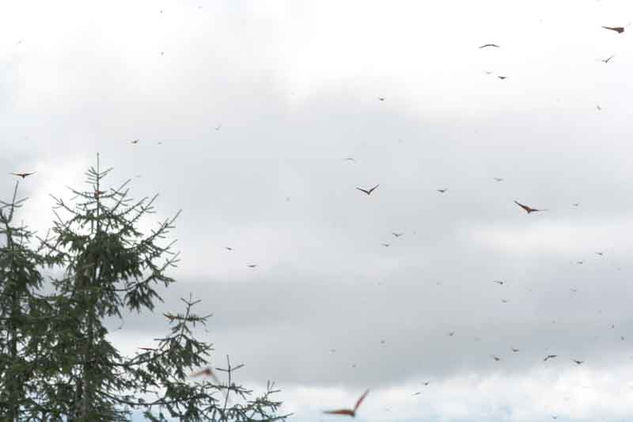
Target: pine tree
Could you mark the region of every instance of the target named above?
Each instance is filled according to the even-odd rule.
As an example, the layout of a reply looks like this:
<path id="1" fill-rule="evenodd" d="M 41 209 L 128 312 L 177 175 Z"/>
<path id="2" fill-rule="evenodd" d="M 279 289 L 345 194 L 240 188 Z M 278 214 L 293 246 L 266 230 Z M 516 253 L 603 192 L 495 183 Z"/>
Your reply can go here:
<path id="1" fill-rule="evenodd" d="M 207 316 L 199 316 L 191 310 L 199 301 L 194 301 L 191 297 L 187 300 L 181 299 L 185 304 L 185 312 L 178 314 L 164 314 L 172 326 L 169 335 L 158 340 L 158 344 L 152 348 L 147 348 L 128 363 L 130 368 L 134 368 L 135 378 L 143 382 L 139 387 L 145 395 L 153 394 L 153 399 L 140 399 L 126 402 L 131 406 L 144 409 L 143 415 L 152 422 L 164 422 L 170 420 L 193 422 L 202 421 L 216 421 L 257 422 L 283 420 L 289 415 L 277 416 L 276 413 L 281 403 L 271 399 L 272 394 L 277 393 L 270 382 L 264 394 L 251 400 L 252 391 L 234 383 L 233 373 L 243 365 L 232 367 L 227 355 L 227 368 L 210 368 L 209 361 L 211 345 L 196 339 L 194 335 L 195 325 L 206 325 Z M 206 365 L 206 369 L 197 372 L 204 377 L 200 382 L 191 383 L 191 370 Z M 216 373 L 226 373 L 226 382 L 221 382 Z"/>
<path id="2" fill-rule="evenodd" d="M 26 199 L 17 200 L 18 182 L 16 184 L 12 200 L 8 202 L 0 201 L 0 235 L 2 236 L 0 252 L 0 421 L 19 421 L 23 415 L 34 413 L 37 406 L 34 400 L 34 367 L 38 366 L 37 355 L 32 347 L 32 339 L 38 336 L 42 320 L 39 316 L 45 303 L 35 293 L 42 287 L 43 278 L 39 269 L 53 263 L 31 247 L 32 234 L 26 227 L 14 225 L 16 213 Z"/>
<path id="3" fill-rule="evenodd" d="M 39 337 L 42 347 L 38 347 L 39 356 L 37 401 L 40 406 L 39 420 L 74 422 L 126 421 L 133 412 L 142 412 L 146 419 L 153 421 L 179 420 L 184 421 L 271 421 L 285 418 L 275 415 L 280 404 L 269 399 L 273 386 L 259 398 L 249 401 L 250 391 L 231 383 L 194 382 L 189 376 L 192 370 L 208 363 L 211 346 L 194 338 L 193 327 L 205 323 L 206 317 L 193 314 L 191 309 L 195 302 L 190 299 L 183 314 L 166 314 L 172 326 L 170 334 L 161 340 L 155 348 L 129 358 L 121 355 L 108 339 L 105 319 L 112 317 L 123 318 L 127 312 L 152 312 L 160 296 L 157 290 L 159 284 L 169 286 L 174 280 L 167 275 L 167 270 L 176 264 L 179 255 L 172 250 L 173 242 L 165 243 L 165 239 L 178 215 L 163 221 L 146 236 L 138 227 L 147 215 L 152 213 L 156 196 L 133 202 L 128 195 L 128 181 L 115 189 L 104 189 L 103 180 L 111 170 L 101 171 L 98 164 L 87 171 L 88 190 L 72 190 L 74 198 L 70 203 L 56 197 L 56 217 L 52 237 L 44 241 L 50 258 L 63 263 L 65 270 L 63 278 L 54 280 L 55 294 L 47 298 L 50 308 L 45 333 Z M 241 399 L 229 406 L 228 397 L 232 394 Z M 217 396 L 226 397 L 223 402 Z"/>

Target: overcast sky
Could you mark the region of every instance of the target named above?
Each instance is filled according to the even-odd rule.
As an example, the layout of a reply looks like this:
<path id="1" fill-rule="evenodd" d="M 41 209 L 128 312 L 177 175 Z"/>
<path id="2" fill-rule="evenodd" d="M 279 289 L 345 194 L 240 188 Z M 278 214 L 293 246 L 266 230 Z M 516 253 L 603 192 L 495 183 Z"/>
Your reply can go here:
<path id="1" fill-rule="evenodd" d="M 0 172 L 0 195 L 9 198 L 15 181 L 9 171 L 38 171 L 21 184 L 21 193 L 30 198 L 20 218 L 43 233 L 52 219 L 50 194 L 69 198 L 66 186 L 82 186 L 84 172 L 100 153 L 102 166 L 115 167 L 108 180 L 114 186 L 129 178 L 135 198 L 158 193 L 158 219 L 183 211 L 173 235 L 183 258 L 172 274 L 179 283 L 162 292 L 165 302 L 154 315 L 130 318 L 111 338 L 127 353 L 148 345 L 168 328 L 160 312 L 180 310 L 179 298 L 191 292 L 201 300 L 200 313 L 214 312 L 203 337 L 215 344 L 218 366 L 229 353 L 233 361 L 246 363 L 239 380 L 256 387 L 275 379 L 286 408 L 300 421 L 340 420 L 321 411 L 351 405 L 366 388 L 372 389 L 356 418 L 360 421 L 540 421 L 621 421 L 633 415 L 633 266 L 633 142 L 633 4 L 628 0 L 441 1 L 162 1 L 56 2 L 26 1 L 0 3 Z M 513 200 L 546 211 L 527 214 Z M 381 185 L 369 196 L 356 189 Z M 622 34 L 601 27 L 625 27 Z"/>

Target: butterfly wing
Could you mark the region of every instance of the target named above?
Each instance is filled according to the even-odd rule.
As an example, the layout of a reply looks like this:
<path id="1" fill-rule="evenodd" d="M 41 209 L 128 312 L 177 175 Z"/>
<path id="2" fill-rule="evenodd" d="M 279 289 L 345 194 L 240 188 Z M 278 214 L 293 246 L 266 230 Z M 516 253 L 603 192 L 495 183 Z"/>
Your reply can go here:
<path id="1" fill-rule="evenodd" d="M 190 377 L 197 377 L 203 375 L 205 375 L 207 372 L 206 368 L 205 370 L 201 370 L 197 372 L 190 374 Z"/>
<path id="2" fill-rule="evenodd" d="M 369 389 L 365 391 L 357 401 L 354 407 L 354 412 L 356 411 L 363 401 L 368 394 L 369 393 Z"/>
<path id="3" fill-rule="evenodd" d="M 325 411 L 322 413 L 328 414 L 341 415 L 354 416 L 354 411 L 347 409 L 340 409 L 336 410 Z"/>
<path id="4" fill-rule="evenodd" d="M 622 27 L 611 27 L 603 26 L 604 29 L 606 29 L 614 31 L 620 33 L 624 32 L 624 28 Z"/>

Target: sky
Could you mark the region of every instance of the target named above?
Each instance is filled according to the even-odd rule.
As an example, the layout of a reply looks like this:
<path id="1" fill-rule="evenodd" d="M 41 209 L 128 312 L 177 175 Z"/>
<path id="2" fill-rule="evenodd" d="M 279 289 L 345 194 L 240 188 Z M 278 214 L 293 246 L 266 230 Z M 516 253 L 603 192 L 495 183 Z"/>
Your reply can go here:
<path id="1" fill-rule="evenodd" d="M 100 153 L 101 166 L 115 168 L 108 178 L 113 187 L 131 178 L 131 195 L 138 198 L 159 192 L 154 218 L 142 223 L 145 228 L 182 210 L 172 235 L 181 254 L 179 266 L 170 273 L 178 283 L 160 292 L 165 301 L 153 315 L 132 315 L 112 324 L 111 340 L 127 353 L 149 345 L 169 328 L 161 312 L 178 312 L 189 293 L 202 300 L 199 313 L 214 313 L 201 336 L 215 345 L 214 360 L 245 363 L 238 380 L 257 389 L 274 379 L 285 410 L 302 422 L 342 420 L 322 411 L 352 405 L 365 389 L 371 390 L 356 416 L 359 421 L 497 422 L 504 421 L 624 421 L 633 414 L 633 298 L 630 233 L 633 229 L 633 106 L 630 102 L 633 92 L 633 3 L 625 0 L 441 1 L 172 1 L 48 2 L 0 2 L 0 172 L 0 195 L 9 199 L 16 179 L 9 172 L 37 171 L 20 183 L 20 193 L 29 198 L 19 218 L 42 234 L 52 222 L 52 195 L 69 198 L 68 186 L 83 187 L 84 173 Z M 545 211 L 526 213 L 514 201 Z M 625 27 L 622 34 L 601 27 Z M 371 196 L 359 191 L 377 185 Z"/>

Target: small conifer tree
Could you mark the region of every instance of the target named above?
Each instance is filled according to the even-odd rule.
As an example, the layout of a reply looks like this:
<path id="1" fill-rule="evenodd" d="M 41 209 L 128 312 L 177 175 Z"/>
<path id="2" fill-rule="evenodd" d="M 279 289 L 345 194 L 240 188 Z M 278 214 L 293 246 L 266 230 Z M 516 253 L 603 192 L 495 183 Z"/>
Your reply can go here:
<path id="1" fill-rule="evenodd" d="M 173 242 L 165 243 L 165 237 L 172 228 L 176 216 L 163 221 L 148 234 L 142 233 L 138 225 L 152 212 L 156 196 L 133 202 L 128 195 L 127 182 L 117 188 L 105 189 L 102 180 L 111 170 L 101 171 L 98 165 L 87 171 L 88 190 L 72 190 L 74 197 L 70 202 L 57 198 L 56 215 L 52 236 L 44 241 L 49 259 L 61 263 L 65 271 L 64 276 L 52 281 L 56 292 L 47 298 L 48 309 L 46 328 L 38 338 L 39 361 L 37 400 L 40 412 L 37 420 L 75 422 L 128 421 L 133 413 L 140 413 L 149 421 L 270 421 L 286 418 L 275 414 L 280 404 L 271 400 L 272 386 L 260 397 L 250 401 L 250 391 L 229 381 L 225 384 L 203 380 L 197 383 L 189 376 L 192 370 L 208 363 L 211 346 L 194 338 L 193 327 L 204 323 L 207 317 L 194 314 L 192 308 L 196 302 L 189 298 L 183 314 L 166 314 L 172 326 L 169 335 L 159 340 L 156 347 L 132 357 L 122 356 L 109 340 L 105 320 L 111 317 L 123 318 L 127 312 L 151 312 L 161 298 L 157 290 L 159 285 L 168 286 L 174 281 L 166 271 L 177 263 L 178 256 L 172 249 Z M 240 398 L 234 403 L 228 400 L 231 394 Z"/>
<path id="2" fill-rule="evenodd" d="M 0 420 L 14 422 L 23 419 L 24 415 L 30 415 L 36 413 L 34 369 L 38 364 L 37 353 L 31 340 L 37 337 L 42 326 L 41 312 L 46 303 L 39 298 L 36 293 L 42 286 L 43 278 L 39 270 L 44 265 L 52 264 L 51 260 L 47 259 L 31 246 L 32 233 L 22 225 L 18 226 L 14 222 L 16 214 L 26 199 L 17 200 L 18 182 L 16 184 L 12 200 L 8 202 L 0 201 Z"/>

